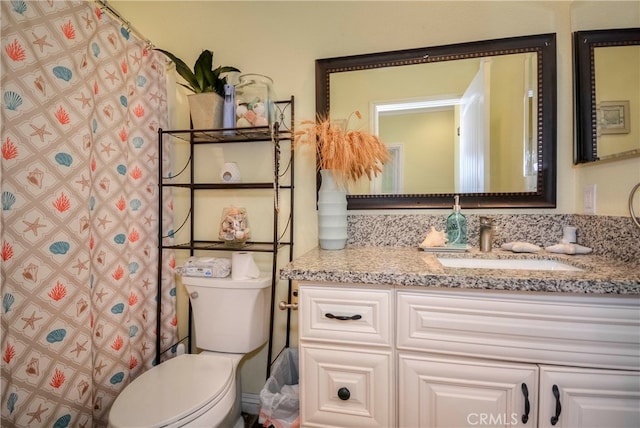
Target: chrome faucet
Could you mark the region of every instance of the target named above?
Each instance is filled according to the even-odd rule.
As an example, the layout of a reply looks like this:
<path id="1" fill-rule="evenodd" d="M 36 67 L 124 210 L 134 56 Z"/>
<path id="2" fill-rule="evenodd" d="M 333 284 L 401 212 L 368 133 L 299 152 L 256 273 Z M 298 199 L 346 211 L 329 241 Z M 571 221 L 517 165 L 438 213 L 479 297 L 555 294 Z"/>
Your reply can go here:
<path id="1" fill-rule="evenodd" d="M 491 252 L 493 243 L 494 233 L 497 228 L 493 223 L 494 219 L 491 217 L 481 216 L 480 219 L 479 247 L 481 252 Z"/>

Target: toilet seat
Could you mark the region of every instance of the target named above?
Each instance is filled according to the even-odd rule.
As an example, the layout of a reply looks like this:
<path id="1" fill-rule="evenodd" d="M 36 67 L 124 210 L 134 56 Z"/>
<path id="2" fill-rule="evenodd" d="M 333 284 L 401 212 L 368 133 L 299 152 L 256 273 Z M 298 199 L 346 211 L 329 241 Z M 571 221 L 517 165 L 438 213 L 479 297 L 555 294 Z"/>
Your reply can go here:
<path id="1" fill-rule="evenodd" d="M 167 361 L 142 374 L 126 387 L 116 399 L 110 412 L 109 423 L 112 428 L 183 426 L 213 407 L 229 393 L 235 394 L 234 382 L 235 370 L 233 359 L 223 355 L 213 355 L 185 354 Z"/>

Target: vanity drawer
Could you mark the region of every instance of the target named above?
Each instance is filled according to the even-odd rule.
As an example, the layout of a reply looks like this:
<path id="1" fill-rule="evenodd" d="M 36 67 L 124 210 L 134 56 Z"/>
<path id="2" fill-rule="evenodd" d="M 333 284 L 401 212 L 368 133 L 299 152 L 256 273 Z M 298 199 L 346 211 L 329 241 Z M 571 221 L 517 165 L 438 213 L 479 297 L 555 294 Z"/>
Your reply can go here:
<path id="1" fill-rule="evenodd" d="M 397 296 L 397 345 L 399 349 L 420 350 L 458 355 L 564 365 L 636 370 L 640 369 L 640 299 L 631 297 L 569 296 L 516 293 L 461 291 L 434 291 L 416 292 L 400 291 Z"/>
<path id="2" fill-rule="evenodd" d="M 300 368 L 305 377 L 300 381 L 301 427 L 393 427 L 395 408 L 393 389 L 393 358 L 391 350 L 381 350 L 309 344 L 304 344 L 300 349 Z"/>
<path id="3" fill-rule="evenodd" d="M 300 336 L 301 340 L 318 340 L 348 343 L 355 343 L 391 346 L 393 303 L 392 289 L 363 289 L 340 287 L 318 286 L 301 284 L 299 288 L 299 313 Z"/>

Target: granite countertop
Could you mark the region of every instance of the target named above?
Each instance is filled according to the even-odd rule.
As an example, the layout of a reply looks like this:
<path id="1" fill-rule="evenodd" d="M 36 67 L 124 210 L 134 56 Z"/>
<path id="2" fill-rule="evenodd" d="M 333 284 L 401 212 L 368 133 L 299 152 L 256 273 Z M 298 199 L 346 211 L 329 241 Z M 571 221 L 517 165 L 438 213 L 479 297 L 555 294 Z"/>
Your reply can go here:
<path id="1" fill-rule="evenodd" d="M 528 254 L 497 250 L 484 254 L 475 249 L 465 253 L 432 253 L 409 247 L 369 247 L 349 246 L 342 250 L 323 250 L 316 248 L 295 259 L 279 271 L 282 279 L 365 284 L 386 284 L 398 286 L 410 286 L 540 292 L 640 295 L 640 266 L 636 263 L 622 262 L 592 255 L 572 255 L 556 254 L 543 251 Z M 510 270 L 458 268 L 443 267 L 436 258 L 440 256 L 451 257 L 549 259 L 557 260 L 583 269 L 579 271 Z"/>

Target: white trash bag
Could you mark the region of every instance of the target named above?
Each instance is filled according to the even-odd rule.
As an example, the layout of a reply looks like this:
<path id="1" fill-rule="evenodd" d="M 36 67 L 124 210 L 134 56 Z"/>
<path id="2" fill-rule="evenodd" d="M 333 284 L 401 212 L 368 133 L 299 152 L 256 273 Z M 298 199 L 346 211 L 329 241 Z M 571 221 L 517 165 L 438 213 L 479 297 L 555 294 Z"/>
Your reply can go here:
<path id="1" fill-rule="evenodd" d="M 265 427 L 284 428 L 299 428 L 300 424 L 299 415 L 299 374 L 298 351 L 296 348 L 286 348 L 276 361 L 270 376 L 260 392 L 260 399 L 261 407 L 259 415 L 259 423 Z"/>

